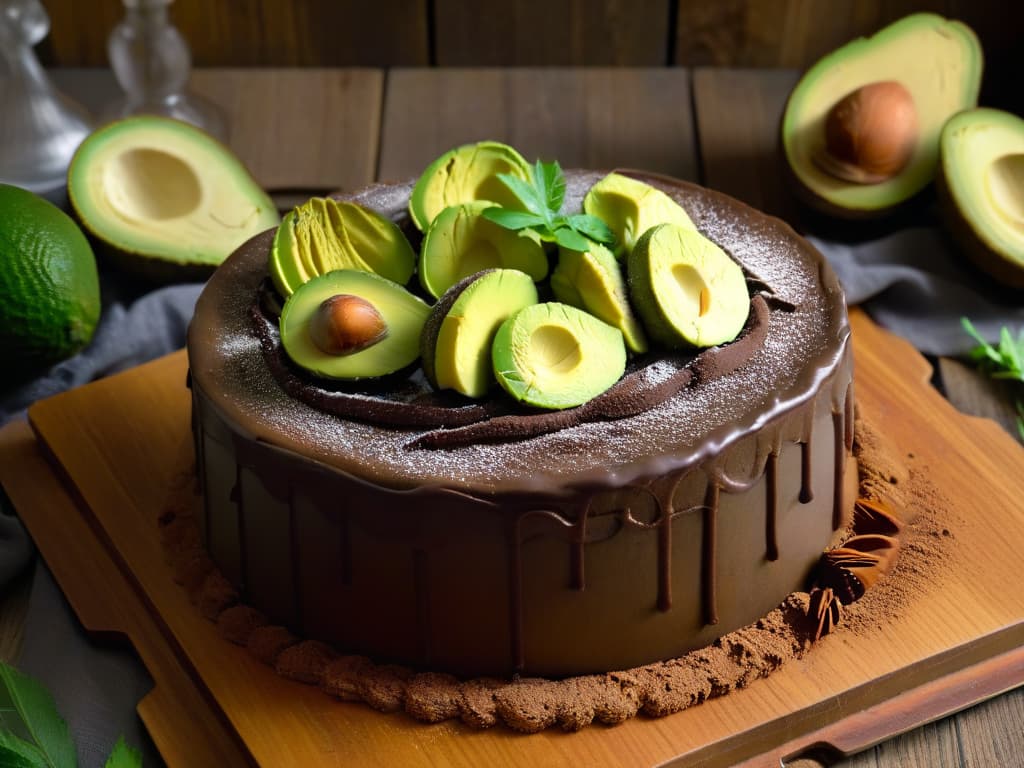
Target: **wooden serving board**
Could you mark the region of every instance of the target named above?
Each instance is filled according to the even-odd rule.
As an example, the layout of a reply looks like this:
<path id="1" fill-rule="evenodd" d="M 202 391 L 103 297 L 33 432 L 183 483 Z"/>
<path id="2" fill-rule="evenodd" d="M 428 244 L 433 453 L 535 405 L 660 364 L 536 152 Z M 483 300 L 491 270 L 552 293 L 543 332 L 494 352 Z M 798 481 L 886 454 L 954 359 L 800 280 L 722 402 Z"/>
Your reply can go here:
<path id="1" fill-rule="evenodd" d="M 874 630 L 833 634 L 807 655 L 741 691 L 662 719 L 638 717 L 616 727 L 592 726 L 572 735 L 553 730 L 525 737 L 502 728 L 476 732 L 456 721 L 424 726 L 402 714 L 384 715 L 359 704 L 337 702 L 312 687 L 284 680 L 227 641 L 192 606 L 165 566 L 154 521 L 190 421 L 183 352 L 35 404 L 29 414 L 36 438 L 23 422 L 0 431 L 0 480 L 87 629 L 126 634 L 155 679 L 155 689 L 138 708 L 170 765 L 232 765 L 251 761 L 265 766 L 348 764 L 389 766 L 566 765 L 774 765 L 815 745 L 845 755 L 1024 683 L 1024 515 L 1017 500 L 1024 498 L 1024 451 L 993 423 L 962 416 L 928 385 L 929 366 L 917 353 L 855 311 L 853 318 L 858 405 L 923 470 L 948 501 L 951 537 L 944 577 L 903 608 L 896 621 Z M 955 524 L 983 515 L 986 525 Z"/>

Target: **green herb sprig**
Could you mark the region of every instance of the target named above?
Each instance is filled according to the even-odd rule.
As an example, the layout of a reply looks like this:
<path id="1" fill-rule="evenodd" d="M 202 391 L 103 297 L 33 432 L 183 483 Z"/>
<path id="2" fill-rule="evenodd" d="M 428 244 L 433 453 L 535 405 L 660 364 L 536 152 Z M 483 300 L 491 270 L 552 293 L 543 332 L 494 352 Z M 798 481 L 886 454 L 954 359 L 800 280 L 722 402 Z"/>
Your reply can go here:
<path id="1" fill-rule="evenodd" d="M 52 696 L 39 682 L 0 661 L 0 766 L 15 768 L 76 768 L 77 754 L 66 724 L 59 714 Z M 142 768 L 141 754 L 127 745 L 122 737 L 118 741 L 105 764 L 105 768 Z"/>
<path id="2" fill-rule="evenodd" d="M 528 173 L 529 181 L 524 180 L 510 174 L 498 174 L 498 177 L 513 194 L 525 210 L 519 211 L 498 207 L 487 208 L 483 213 L 484 218 L 510 230 L 530 229 L 546 242 L 553 242 L 570 250 L 587 251 L 592 245 L 591 241 L 607 245 L 614 245 L 615 238 L 607 224 L 599 218 L 585 214 L 562 215 L 560 211 L 564 200 L 566 184 L 562 170 L 557 162 L 545 163 L 538 160 Z"/>
<path id="3" fill-rule="evenodd" d="M 1019 333 L 1016 341 L 1007 327 L 1002 327 L 998 346 L 993 346 L 982 337 L 967 317 L 961 317 L 963 329 L 979 344 L 968 353 L 980 371 L 994 379 L 1011 381 L 1024 386 L 1024 329 Z M 1024 441 L 1024 391 L 1019 391 L 1014 400 L 1019 438 Z"/>

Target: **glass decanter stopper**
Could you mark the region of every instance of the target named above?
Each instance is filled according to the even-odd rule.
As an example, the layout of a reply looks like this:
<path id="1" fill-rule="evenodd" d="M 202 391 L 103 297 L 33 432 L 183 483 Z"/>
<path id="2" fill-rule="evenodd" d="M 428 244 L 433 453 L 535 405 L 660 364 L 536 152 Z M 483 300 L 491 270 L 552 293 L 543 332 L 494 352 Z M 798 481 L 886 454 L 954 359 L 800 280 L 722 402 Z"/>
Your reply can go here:
<path id="1" fill-rule="evenodd" d="M 0 182 L 23 187 L 38 193 L 46 193 L 65 186 L 68 165 L 75 150 L 91 129 L 86 111 L 54 88 L 32 49 L 49 33 L 49 18 L 38 0 L 0 0 L 0 52 L 7 66 L 0 69 Z"/>
<path id="2" fill-rule="evenodd" d="M 217 107 L 198 96 L 186 92 L 191 65 L 190 51 L 184 38 L 169 21 L 167 8 L 173 0 L 124 0 L 125 17 L 113 30 L 108 41 L 108 55 L 115 75 L 125 94 L 124 99 L 110 106 L 104 116 L 109 120 L 140 113 L 159 114 L 194 124 L 222 140 L 226 139 L 227 128 L 225 119 Z"/>

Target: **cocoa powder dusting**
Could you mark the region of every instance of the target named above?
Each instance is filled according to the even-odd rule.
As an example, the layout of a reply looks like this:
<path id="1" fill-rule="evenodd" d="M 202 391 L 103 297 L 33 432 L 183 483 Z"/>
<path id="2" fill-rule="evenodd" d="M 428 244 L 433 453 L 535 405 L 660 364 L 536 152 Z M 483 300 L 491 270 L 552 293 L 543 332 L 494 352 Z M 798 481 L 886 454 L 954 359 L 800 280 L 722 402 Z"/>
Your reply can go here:
<path id="1" fill-rule="evenodd" d="M 225 587 L 218 572 L 207 573 L 199 603 L 227 639 L 245 645 L 253 655 L 289 677 L 318 685 L 323 691 L 342 700 L 361 701 L 385 712 L 400 710 L 425 723 L 457 718 L 472 728 L 489 728 L 500 722 L 517 731 L 531 733 L 555 726 L 573 732 L 596 722 L 614 725 L 639 714 L 661 717 L 745 687 L 812 649 L 818 619 L 808 615 L 809 594 L 794 592 L 781 605 L 751 625 L 721 637 L 708 646 L 674 659 L 628 670 L 559 680 L 482 678 L 463 680 L 437 672 L 419 672 L 393 665 L 379 665 L 362 656 L 334 656 L 334 651 L 320 642 L 301 641 L 283 627 L 266 625 L 263 615 L 235 601 L 236 595 Z M 860 497 L 883 505 L 902 521 L 899 558 L 894 568 L 859 600 L 843 607 L 837 631 L 861 635 L 874 633 L 898 616 L 908 603 L 940 585 L 956 530 L 963 526 L 913 455 L 897 452 L 881 432 L 856 414 L 854 453 L 858 460 Z M 187 525 L 196 523 L 193 511 L 199 503 L 198 488 L 181 477 L 194 471 L 191 466 L 177 476 L 159 520 L 168 557 L 181 569 L 181 560 L 207 563 Z M 851 522 L 847 535 L 858 533 Z"/>

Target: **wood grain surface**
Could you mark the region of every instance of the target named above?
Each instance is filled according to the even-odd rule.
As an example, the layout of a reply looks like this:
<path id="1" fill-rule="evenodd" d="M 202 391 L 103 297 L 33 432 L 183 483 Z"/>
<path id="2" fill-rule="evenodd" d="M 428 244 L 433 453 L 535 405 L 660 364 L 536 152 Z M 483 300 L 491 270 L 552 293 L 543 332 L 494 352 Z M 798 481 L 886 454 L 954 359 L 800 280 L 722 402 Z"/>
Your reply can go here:
<path id="1" fill-rule="evenodd" d="M 385 103 L 378 177 L 385 180 L 402 179 L 418 175 L 437 155 L 458 144 L 487 138 L 511 143 L 529 159 L 557 159 L 563 167 L 611 168 L 618 166 L 653 169 L 684 179 L 697 180 L 697 171 L 688 71 L 680 69 L 596 69 L 492 69 L 396 70 L 389 73 Z"/>

